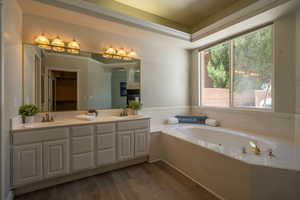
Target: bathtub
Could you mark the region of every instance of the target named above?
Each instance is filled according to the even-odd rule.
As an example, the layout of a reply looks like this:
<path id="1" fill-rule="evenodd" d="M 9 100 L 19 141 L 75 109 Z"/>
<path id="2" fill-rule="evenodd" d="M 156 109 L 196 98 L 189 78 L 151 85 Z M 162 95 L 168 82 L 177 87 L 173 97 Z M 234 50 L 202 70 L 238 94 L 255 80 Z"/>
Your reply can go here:
<path id="1" fill-rule="evenodd" d="M 246 200 L 295 200 L 300 200 L 300 193 L 299 189 L 300 181 L 300 149 L 287 141 L 236 131 L 218 127 L 210 127 L 203 125 L 178 124 L 180 125 L 166 125 L 161 131 L 161 136 L 162 158 L 165 162 L 188 176 L 221 199 Z M 251 150 L 249 144 L 250 141 L 256 142 L 261 150 L 261 155 L 255 155 Z M 271 149 L 275 157 L 268 156 Z M 243 153 L 242 148 L 245 148 L 247 153 Z"/>

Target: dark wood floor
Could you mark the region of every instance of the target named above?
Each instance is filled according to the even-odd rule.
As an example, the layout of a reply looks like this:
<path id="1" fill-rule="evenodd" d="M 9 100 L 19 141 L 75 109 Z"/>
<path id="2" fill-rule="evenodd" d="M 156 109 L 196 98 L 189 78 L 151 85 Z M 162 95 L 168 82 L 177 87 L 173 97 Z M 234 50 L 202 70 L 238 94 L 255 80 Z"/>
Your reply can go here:
<path id="1" fill-rule="evenodd" d="M 158 162 L 154 164 L 146 163 L 114 171 L 68 183 L 30 193 L 16 197 L 16 200 L 217 200 L 217 198 L 190 180 L 179 173 L 162 162 Z"/>

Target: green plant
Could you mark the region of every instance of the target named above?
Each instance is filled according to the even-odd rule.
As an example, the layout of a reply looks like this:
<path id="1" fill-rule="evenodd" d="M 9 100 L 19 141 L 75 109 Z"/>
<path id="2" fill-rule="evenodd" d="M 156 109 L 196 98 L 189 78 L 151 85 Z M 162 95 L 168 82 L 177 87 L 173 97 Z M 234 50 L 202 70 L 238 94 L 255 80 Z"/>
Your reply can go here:
<path id="1" fill-rule="evenodd" d="M 128 107 L 134 110 L 141 110 L 142 106 L 142 104 L 140 102 L 136 101 L 131 101 L 130 100 L 129 105 Z"/>
<path id="2" fill-rule="evenodd" d="M 39 112 L 39 108 L 36 105 L 32 104 L 26 104 L 22 106 L 19 109 L 19 114 L 24 117 L 26 117 L 33 116 Z"/>

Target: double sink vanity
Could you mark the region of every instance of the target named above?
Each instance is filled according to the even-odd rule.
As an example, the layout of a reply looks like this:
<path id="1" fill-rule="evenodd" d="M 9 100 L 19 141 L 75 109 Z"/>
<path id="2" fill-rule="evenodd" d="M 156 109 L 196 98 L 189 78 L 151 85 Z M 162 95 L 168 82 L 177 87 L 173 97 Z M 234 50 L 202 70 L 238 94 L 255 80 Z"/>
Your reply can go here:
<path id="1" fill-rule="evenodd" d="M 44 46 L 33 44 L 23 44 L 23 100 L 23 104 L 38 107 L 41 112 L 51 112 L 55 117 L 55 122 L 46 122 L 54 116 L 34 120 L 39 122 L 31 123 L 25 126 L 20 124 L 12 127 L 11 132 L 12 138 L 11 142 L 12 156 L 12 186 L 15 190 L 16 195 L 101 173 L 107 171 L 143 162 L 148 159 L 149 118 L 137 115 L 119 117 L 120 108 L 127 108 L 132 100 L 141 104 L 141 93 L 140 88 L 141 84 L 140 67 L 141 61 L 135 58 L 125 59 L 117 59 L 94 52 L 79 51 L 75 53 L 68 51 L 59 51 L 55 48 L 43 48 Z M 79 118 L 78 113 L 83 115 L 92 110 L 102 113 L 90 122 Z"/>
<path id="2" fill-rule="evenodd" d="M 41 123 L 33 123 L 30 127 L 18 126 L 12 129 L 12 135 L 13 175 L 12 182 L 17 194 L 22 193 L 68 181 L 89 176 L 114 169 L 131 165 L 146 161 L 148 156 L 150 119 L 146 117 L 137 115 L 138 116 L 116 117 L 118 116 L 99 117 L 92 121 L 86 121 L 75 119 Z"/>

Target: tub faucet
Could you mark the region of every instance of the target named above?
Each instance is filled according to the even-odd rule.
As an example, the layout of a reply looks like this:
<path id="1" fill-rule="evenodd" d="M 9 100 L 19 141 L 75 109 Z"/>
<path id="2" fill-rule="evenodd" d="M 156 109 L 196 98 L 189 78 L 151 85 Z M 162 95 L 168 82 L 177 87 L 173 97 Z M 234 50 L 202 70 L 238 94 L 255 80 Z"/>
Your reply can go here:
<path id="1" fill-rule="evenodd" d="M 252 152 L 253 152 L 257 155 L 260 155 L 261 151 L 256 142 L 250 141 L 249 144 L 251 148 Z"/>

